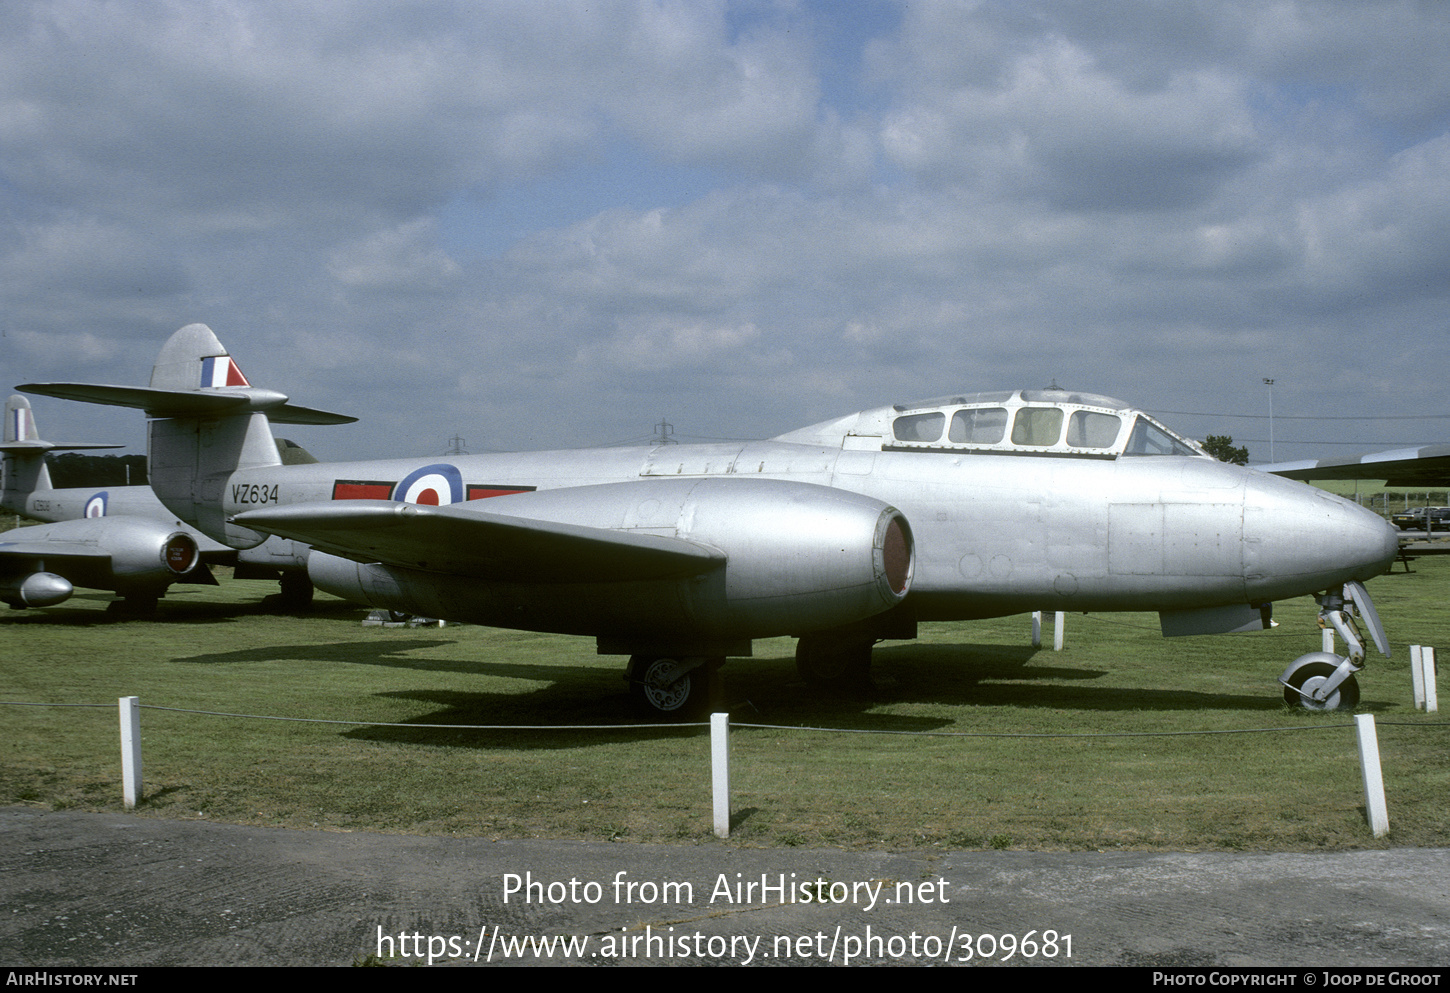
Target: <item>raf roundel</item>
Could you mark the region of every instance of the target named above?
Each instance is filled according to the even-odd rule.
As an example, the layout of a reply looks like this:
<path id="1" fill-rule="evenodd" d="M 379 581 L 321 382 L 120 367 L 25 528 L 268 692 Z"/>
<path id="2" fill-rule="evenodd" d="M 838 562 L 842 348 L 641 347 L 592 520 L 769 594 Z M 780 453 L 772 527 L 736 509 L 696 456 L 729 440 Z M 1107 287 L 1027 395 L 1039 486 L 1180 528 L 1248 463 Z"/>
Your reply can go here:
<path id="1" fill-rule="evenodd" d="M 459 470 L 451 464 L 432 464 L 416 470 L 408 475 L 394 487 L 392 500 L 422 505 L 441 506 L 463 501 L 463 486 Z"/>
<path id="2" fill-rule="evenodd" d="M 108 497 L 108 492 L 102 491 L 93 495 L 87 499 L 84 508 L 84 518 L 97 518 L 106 516 Z"/>

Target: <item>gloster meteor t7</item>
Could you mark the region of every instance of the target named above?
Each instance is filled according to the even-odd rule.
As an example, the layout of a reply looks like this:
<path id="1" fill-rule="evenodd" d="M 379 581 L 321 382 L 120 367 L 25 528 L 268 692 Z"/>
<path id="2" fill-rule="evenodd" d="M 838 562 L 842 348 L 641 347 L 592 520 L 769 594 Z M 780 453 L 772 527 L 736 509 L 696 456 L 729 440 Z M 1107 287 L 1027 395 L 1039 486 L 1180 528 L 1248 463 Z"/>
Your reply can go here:
<path id="1" fill-rule="evenodd" d="M 1382 573 L 1398 551 L 1396 533 L 1379 515 L 1305 484 L 1217 461 L 1140 410 L 1108 397 L 1053 389 L 970 394 L 866 410 L 763 441 L 295 465 L 282 465 L 269 422 L 330 423 L 347 418 L 293 405 L 280 393 L 251 386 L 209 327 L 194 323 L 164 345 L 148 388 L 78 384 L 31 384 L 28 393 L 141 408 L 150 416 L 149 473 L 155 493 L 176 516 L 226 546 L 247 549 L 275 534 L 311 546 L 306 569 L 317 588 L 378 607 L 485 625 L 593 636 L 601 653 L 629 656 L 627 675 L 643 703 L 657 712 L 683 712 L 701 701 L 710 672 L 727 657 L 750 655 L 753 638 L 798 636 L 797 663 L 804 676 L 821 681 L 865 679 L 875 642 L 915 636 L 918 621 L 982 618 L 1036 610 L 1159 612 L 1167 635 L 1224 632 L 1267 626 L 1273 601 L 1313 593 L 1349 647 L 1344 657 L 1316 651 L 1293 663 L 1281 677 L 1286 699 L 1316 710 L 1354 703 L 1365 650 L 1354 617 L 1365 619 L 1382 651 L 1385 639 L 1360 582 Z"/>
<path id="2" fill-rule="evenodd" d="M 0 509 L 48 523 L 12 529 L 0 536 L 0 601 L 17 608 L 54 606 L 70 598 L 77 586 L 113 591 L 119 596 L 107 606 L 109 613 L 150 616 L 170 586 L 177 583 L 217 584 L 209 569 L 212 564 L 232 566 L 235 578 L 280 579 L 281 593 L 270 600 L 283 608 L 298 609 L 311 604 L 312 586 L 306 575 L 306 547 L 276 536 L 259 545 L 239 550 L 215 541 L 181 521 L 161 503 L 149 486 L 136 485 L 53 488 L 45 457 L 49 452 L 122 447 L 108 444 L 51 442 L 40 439 L 29 403 L 24 397 L 10 396 L 3 407 L 4 427 L 0 440 Z M 278 438 L 279 456 L 286 465 L 316 460 L 295 444 Z"/>

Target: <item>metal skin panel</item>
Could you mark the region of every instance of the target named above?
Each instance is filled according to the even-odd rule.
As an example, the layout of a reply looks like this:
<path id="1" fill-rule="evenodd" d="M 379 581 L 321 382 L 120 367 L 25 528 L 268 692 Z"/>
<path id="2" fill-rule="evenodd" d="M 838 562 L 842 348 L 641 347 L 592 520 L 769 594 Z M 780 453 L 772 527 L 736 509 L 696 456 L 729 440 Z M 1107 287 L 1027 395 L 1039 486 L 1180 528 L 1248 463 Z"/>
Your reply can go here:
<path id="1" fill-rule="evenodd" d="M 223 502 L 234 474 L 258 467 L 280 467 L 281 463 L 266 415 L 255 413 L 212 419 L 172 418 L 155 419 L 150 422 L 148 467 L 151 486 L 160 500 L 184 521 L 206 534 L 234 548 L 250 548 L 265 542 L 267 535 L 230 524 Z"/>

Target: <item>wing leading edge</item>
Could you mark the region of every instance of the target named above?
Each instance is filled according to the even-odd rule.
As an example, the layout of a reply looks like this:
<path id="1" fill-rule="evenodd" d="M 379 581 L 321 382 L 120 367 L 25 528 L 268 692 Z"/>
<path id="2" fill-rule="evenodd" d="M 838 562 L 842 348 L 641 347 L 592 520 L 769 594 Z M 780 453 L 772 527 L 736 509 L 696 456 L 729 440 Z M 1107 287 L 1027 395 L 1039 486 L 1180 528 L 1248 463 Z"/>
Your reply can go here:
<path id="1" fill-rule="evenodd" d="M 1262 471 L 1292 479 L 1307 480 L 1333 479 L 1338 480 L 1384 480 L 1388 486 L 1450 486 L 1450 445 L 1439 444 L 1418 448 L 1399 449 L 1339 458 L 1331 458 L 1252 466 Z"/>
<path id="2" fill-rule="evenodd" d="M 489 513 L 466 506 L 426 506 L 377 500 L 303 503 L 236 514 L 237 524 L 302 541 L 320 550 L 354 560 L 501 581 L 530 582 L 574 582 L 640 580 L 696 575 L 724 565 L 726 554 L 710 546 L 678 538 L 637 531 L 615 530 Z"/>

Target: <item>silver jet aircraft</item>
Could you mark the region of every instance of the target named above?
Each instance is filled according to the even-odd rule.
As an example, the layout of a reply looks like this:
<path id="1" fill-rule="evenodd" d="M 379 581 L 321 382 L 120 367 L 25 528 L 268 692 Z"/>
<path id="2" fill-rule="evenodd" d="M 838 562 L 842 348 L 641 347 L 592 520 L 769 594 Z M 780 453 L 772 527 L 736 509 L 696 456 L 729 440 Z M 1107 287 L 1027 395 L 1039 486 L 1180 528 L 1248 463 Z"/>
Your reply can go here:
<path id="1" fill-rule="evenodd" d="M 1363 617 L 1382 652 L 1385 638 L 1361 582 L 1385 571 L 1398 550 L 1396 532 L 1378 515 L 1307 485 L 1217 461 L 1146 414 L 1108 397 L 1051 389 L 963 395 L 868 410 L 756 442 L 504 454 L 287 466 L 277 456 L 268 421 L 339 422 L 341 416 L 294 406 L 283 393 L 251 387 L 210 328 L 194 323 L 164 345 L 148 388 L 78 384 L 33 384 L 20 389 L 43 395 L 141 408 L 150 416 L 149 473 L 158 496 L 179 517 L 224 544 L 245 549 L 277 534 L 312 545 L 307 571 L 319 589 L 377 607 L 493 626 L 594 636 L 599 653 L 629 656 L 626 674 L 639 699 L 653 712 L 678 715 L 703 703 L 712 671 L 728 656 L 749 656 L 753 638 L 798 636 L 797 666 L 813 682 L 867 679 L 872 646 L 881 639 L 914 638 L 918 621 L 983 618 L 1037 610 L 1159 612 L 1166 635 L 1213 633 L 1266 627 L 1274 600 L 1316 593 L 1324 620 L 1346 638 L 1347 654 L 1309 653 L 1284 671 L 1285 699 L 1314 710 L 1354 705 L 1365 648 L 1354 618 Z"/>
<path id="2" fill-rule="evenodd" d="M 53 488 L 44 458 L 48 451 L 118 448 L 109 444 L 49 442 L 39 439 L 29 404 L 23 397 L 13 396 L 5 404 L 3 435 L 0 439 L 0 508 L 53 523 L 12 529 L 0 535 L 0 600 L 16 608 L 53 606 L 69 598 L 77 586 L 115 591 L 121 597 L 107 609 L 138 613 L 153 605 L 173 582 L 216 582 L 200 561 L 200 543 L 225 548 L 175 521 L 146 486 L 77 490 Z M 127 515 L 102 519 L 109 512 Z"/>
<path id="3" fill-rule="evenodd" d="M 45 458 L 46 452 L 119 448 L 119 444 L 59 443 L 41 440 L 29 402 L 22 396 L 10 396 L 5 404 L 3 432 L 0 436 L 0 509 L 47 523 L 13 529 L 0 535 L 0 601 L 17 608 L 54 606 L 69 598 L 76 586 L 113 591 L 120 597 L 108 604 L 108 613 L 148 616 L 173 583 L 216 584 L 208 565 L 231 565 L 237 578 L 279 579 L 282 591 L 272 600 L 288 610 L 306 606 L 313 596 L 306 572 L 306 547 L 278 537 L 242 551 L 219 543 L 179 520 L 146 485 L 53 488 Z M 279 454 L 287 465 L 316 460 L 294 443 L 278 439 Z"/>

